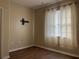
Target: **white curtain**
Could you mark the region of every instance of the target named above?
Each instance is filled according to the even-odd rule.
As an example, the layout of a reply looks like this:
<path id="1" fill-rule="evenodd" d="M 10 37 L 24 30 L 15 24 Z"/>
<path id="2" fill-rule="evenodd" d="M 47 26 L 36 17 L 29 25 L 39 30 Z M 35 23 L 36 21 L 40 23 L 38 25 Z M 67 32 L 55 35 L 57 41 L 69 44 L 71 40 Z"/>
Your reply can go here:
<path id="1" fill-rule="evenodd" d="M 46 10 L 45 23 L 45 41 L 46 45 L 50 46 L 63 48 L 72 49 L 77 47 L 76 34 L 76 17 L 77 19 L 76 14 L 76 8 L 75 4 L 71 4 L 73 5 L 66 5 L 59 8 L 51 8 Z"/>

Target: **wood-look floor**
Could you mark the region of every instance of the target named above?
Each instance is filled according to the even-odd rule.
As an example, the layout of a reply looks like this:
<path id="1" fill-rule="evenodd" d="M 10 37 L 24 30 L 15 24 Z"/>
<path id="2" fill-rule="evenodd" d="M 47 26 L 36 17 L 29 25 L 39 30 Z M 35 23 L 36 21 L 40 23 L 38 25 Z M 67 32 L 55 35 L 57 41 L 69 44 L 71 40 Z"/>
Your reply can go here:
<path id="1" fill-rule="evenodd" d="M 72 57 L 65 55 L 54 52 L 49 51 L 41 48 L 35 47 L 31 47 L 26 49 L 25 49 L 13 52 L 10 53 L 10 59 L 77 59 L 79 58 Z"/>

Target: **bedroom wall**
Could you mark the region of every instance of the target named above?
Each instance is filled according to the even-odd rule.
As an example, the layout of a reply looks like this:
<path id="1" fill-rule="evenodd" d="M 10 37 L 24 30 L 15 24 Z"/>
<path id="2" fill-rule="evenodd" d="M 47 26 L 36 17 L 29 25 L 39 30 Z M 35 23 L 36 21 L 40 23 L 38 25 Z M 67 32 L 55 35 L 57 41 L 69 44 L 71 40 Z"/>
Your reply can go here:
<path id="1" fill-rule="evenodd" d="M 44 45 L 44 25 L 45 13 L 45 8 L 42 8 L 35 10 L 35 41 L 36 45 Z"/>
<path id="2" fill-rule="evenodd" d="M 21 48 L 27 47 L 33 45 L 33 10 L 30 8 L 28 8 L 26 7 L 13 2 L 9 3 L 11 4 L 10 9 L 10 18 L 9 22 L 10 26 L 9 24 L 9 31 L 10 29 L 9 34 L 9 45 L 8 43 L 9 47 L 9 50 L 10 52 L 16 49 Z M 29 20 L 30 22 L 23 25 L 22 24 L 20 21 L 24 16 L 25 20 Z"/>

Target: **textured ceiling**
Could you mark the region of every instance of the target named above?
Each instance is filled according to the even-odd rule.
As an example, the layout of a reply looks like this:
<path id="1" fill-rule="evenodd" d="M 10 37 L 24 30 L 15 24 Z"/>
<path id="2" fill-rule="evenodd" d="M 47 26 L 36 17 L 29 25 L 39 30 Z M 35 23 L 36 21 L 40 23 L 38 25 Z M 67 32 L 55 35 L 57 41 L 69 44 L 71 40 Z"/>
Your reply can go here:
<path id="1" fill-rule="evenodd" d="M 41 5 L 45 5 L 51 3 L 55 3 L 59 1 L 62 1 L 60 0 L 12 0 L 12 1 L 20 4 L 28 7 L 37 7 Z"/>

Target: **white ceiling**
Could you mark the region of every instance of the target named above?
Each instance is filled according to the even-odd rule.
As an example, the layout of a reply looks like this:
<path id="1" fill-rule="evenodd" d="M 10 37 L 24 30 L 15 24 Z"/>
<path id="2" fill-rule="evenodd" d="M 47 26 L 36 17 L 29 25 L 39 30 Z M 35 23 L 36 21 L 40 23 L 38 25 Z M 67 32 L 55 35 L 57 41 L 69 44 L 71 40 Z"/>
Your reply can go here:
<path id="1" fill-rule="evenodd" d="M 55 3 L 59 1 L 62 1 L 60 0 L 12 0 L 12 1 L 20 4 L 25 6 L 32 7 L 37 7 L 41 5 L 45 5 L 51 3 Z"/>

